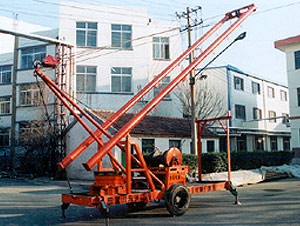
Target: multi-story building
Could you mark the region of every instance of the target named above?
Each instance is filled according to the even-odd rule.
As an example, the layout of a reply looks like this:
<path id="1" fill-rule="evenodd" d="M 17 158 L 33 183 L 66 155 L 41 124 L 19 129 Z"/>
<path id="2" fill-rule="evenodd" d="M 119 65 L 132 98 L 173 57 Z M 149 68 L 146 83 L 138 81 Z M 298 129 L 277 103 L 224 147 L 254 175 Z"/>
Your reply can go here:
<path id="1" fill-rule="evenodd" d="M 231 111 L 232 119 L 230 122 L 231 136 L 231 149 L 241 151 L 253 151 L 264 150 L 268 151 L 277 150 L 290 150 L 290 130 L 285 123 L 283 116 L 287 116 L 289 112 L 288 87 L 245 73 L 238 69 L 228 65 L 226 66 L 206 69 L 203 74 L 207 75 L 207 80 L 199 80 L 196 82 L 205 84 L 214 92 L 220 93 L 220 98 L 223 98 L 223 103 L 224 115 L 227 111 Z M 221 148 L 226 147 L 224 141 L 221 141 Z"/>
<path id="2" fill-rule="evenodd" d="M 77 98 L 89 106 L 94 109 L 111 110 L 117 110 L 121 107 L 173 61 L 182 52 L 181 39 L 178 22 L 155 20 L 148 16 L 146 9 L 131 7 L 121 7 L 115 6 L 95 5 L 72 2 L 61 2 L 60 15 L 69 15 L 71 11 L 73 16 L 67 17 L 61 16 L 59 31 L 59 37 L 72 43 L 76 43 L 76 47 L 75 58 L 77 75 L 75 84 L 77 93 Z M 180 117 L 182 116 L 180 107 L 173 102 L 175 101 L 170 94 L 164 100 L 151 114 Z M 160 86 L 143 98 L 130 112 L 137 111 L 142 107 L 160 91 L 162 87 L 167 85 L 172 77 L 180 73 L 180 67 L 177 67 L 172 74 L 168 76 L 161 82 Z"/>
<path id="3" fill-rule="evenodd" d="M 5 164 L 1 164 L 4 168 L 8 165 L 7 160 L 10 155 L 12 143 L 16 146 L 21 146 L 24 141 L 29 139 L 27 135 L 39 126 L 36 122 L 34 128 L 32 126 L 32 122 L 43 121 L 45 118 L 45 110 L 43 105 L 42 96 L 47 106 L 47 110 L 51 115 L 51 120 L 53 120 L 54 102 L 54 97 L 50 92 L 45 90 L 45 86 L 38 79 L 33 76 L 33 60 L 42 60 L 47 54 L 51 55 L 55 55 L 55 45 L 44 42 L 18 37 L 18 45 L 16 49 L 16 76 L 14 80 L 13 71 L 13 63 L 14 53 L 8 53 L 0 55 L 1 61 L 6 63 L 0 65 L 0 101 L 1 99 L 0 108 L 0 154 L 1 158 L 5 159 Z M 58 29 L 36 32 L 48 37 L 57 38 Z M 54 79 L 55 73 L 54 69 L 47 71 L 50 78 Z M 22 152 L 22 148 L 16 148 L 16 155 Z"/>
<path id="4" fill-rule="evenodd" d="M 71 56 L 74 63 L 75 75 L 72 80 L 66 79 L 66 86 L 72 87 L 74 91 L 70 94 L 89 107 L 94 109 L 111 110 L 117 110 L 122 106 L 175 59 L 182 51 L 179 23 L 159 20 L 154 20 L 147 15 L 147 11 L 141 8 L 94 5 L 72 2 L 62 2 L 60 9 L 60 23 L 59 28 L 36 33 L 39 35 L 56 39 L 57 38 L 74 44 L 75 48 Z M 1 156 L 8 156 L 12 139 L 17 140 L 24 139 L 22 135 L 31 130 L 32 122 L 37 120 L 45 119 L 46 110 L 53 121 L 55 98 L 49 90 L 43 88 L 43 84 L 33 76 L 33 60 L 41 60 L 48 55 L 57 56 L 57 46 L 50 43 L 20 38 L 17 49 L 18 59 L 15 84 L 12 84 L 13 64 L 13 52 L 0 56 L 0 62 L 6 62 L 0 64 L 0 134 Z M 150 114 L 182 117 L 181 108 L 175 103 L 175 98 L 170 93 Z M 168 84 L 172 77 L 180 72 L 179 66 L 161 82 L 159 86 L 147 95 L 130 110 L 131 114 L 138 111 L 164 87 Z M 53 80 L 57 74 L 54 69 L 46 69 L 45 73 Z M 47 104 L 47 110 L 43 106 L 40 89 L 44 90 L 43 96 Z M 14 120 L 16 136 L 12 137 L 11 126 Z M 11 120 L 13 108 L 16 114 L 15 119 Z M 13 87 L 16 87 L 16 93 L 14 97 Z M 69 68 L 64 72 L 69 74 Z M 3 147 L 8 148 L 5 152 Z"/>
<path id="5" fill-rule="evenodd" d="M 300 116 L 300 81 L 299 77 L 300 73 L 300 35 L 297 36 L 291 37 L 281 40 L 275 42 L 275 47 L 285 53 L 286 53 L 286 64 L 287 70 L 288 82 L 290 105 L 290 117 L 296 116 Z M 291 141 L 291 145 L 293 149 L 300 149 L 300 119 L 290 120 L 291 128 L 291 136 L 292 134 Z"/>

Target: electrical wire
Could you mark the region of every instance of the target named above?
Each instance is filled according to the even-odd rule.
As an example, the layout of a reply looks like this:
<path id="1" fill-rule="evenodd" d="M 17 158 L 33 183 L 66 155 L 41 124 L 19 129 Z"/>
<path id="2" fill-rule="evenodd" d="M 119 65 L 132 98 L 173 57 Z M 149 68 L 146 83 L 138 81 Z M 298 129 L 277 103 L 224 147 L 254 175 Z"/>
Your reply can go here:
<path id="1" fill-rule="evenodd" d="M 127 16 L 131 16 L 133 14 L 126 14 L 121 12 L 117 12 L 104 10 L 100 10 L 98 9 L 85 7 L 72 5 L 62 4 L 61 2 L 61 4 L 53 2 L 49 2 L 42 0 L 31 0 L 33 1 L 46 4 L 58 6 L 62 7 L 66 7 L 75 9 L 86 10 L 94 12 L 103 13 L 109 13 L 115 15 Z M 135 17 L 137 17 L 145 19 L 150 19 L 148 18 L 150 17 L 146 16 L 135 15 Z"/>

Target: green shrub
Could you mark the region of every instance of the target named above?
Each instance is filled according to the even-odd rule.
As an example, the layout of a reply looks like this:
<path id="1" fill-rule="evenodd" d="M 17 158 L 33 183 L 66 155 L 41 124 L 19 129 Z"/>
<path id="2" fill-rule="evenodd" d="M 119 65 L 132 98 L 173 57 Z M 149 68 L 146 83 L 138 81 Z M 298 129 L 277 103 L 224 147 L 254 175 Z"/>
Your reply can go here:
<path id="1" fill-rule="evenodd" d="M 288 164 L 293 157 L 294 154 L 291 152 L 282 151 L 278 152 L 237 152 L 231 153 L 231 170 L 248 169 L 254 169 L 259 168 L 262 166 L 275 166 L 279 165 Z M 220 153 L 208 153 L 202 154 L 202 172 L 205 173 L 220 172 L 227 171 L 227 153 L 224 152 Z M 183 154 L 183 165 L 190 165 L 190 171 L 193 172 L 197 171 L 198 159 L 197 155 L 187 154 Z"/>

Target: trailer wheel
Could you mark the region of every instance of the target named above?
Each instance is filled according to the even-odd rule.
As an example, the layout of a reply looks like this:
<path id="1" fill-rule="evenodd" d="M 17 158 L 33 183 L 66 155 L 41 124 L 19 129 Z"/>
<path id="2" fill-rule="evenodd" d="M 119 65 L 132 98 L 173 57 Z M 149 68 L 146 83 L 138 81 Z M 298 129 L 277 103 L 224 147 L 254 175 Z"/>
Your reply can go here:
<path id="1" fill-rule="evenodd" d="M 126 204 L 131 211 L 136 211 L 144 209 L 144 207 L 148 204 L 144 202 L 133 202 L 131 203 L 126 203 Z"/>
<path id="2" fill-rule="evenodd" d="M 166 205 L 167 209 L 172 216 L 179 216 L 184 214 L 188 210 L 190 203 L 190 194 L 188 190 L 184 185 L 178 184 L 174 184 L 166 191 L 165 196 Z"/>

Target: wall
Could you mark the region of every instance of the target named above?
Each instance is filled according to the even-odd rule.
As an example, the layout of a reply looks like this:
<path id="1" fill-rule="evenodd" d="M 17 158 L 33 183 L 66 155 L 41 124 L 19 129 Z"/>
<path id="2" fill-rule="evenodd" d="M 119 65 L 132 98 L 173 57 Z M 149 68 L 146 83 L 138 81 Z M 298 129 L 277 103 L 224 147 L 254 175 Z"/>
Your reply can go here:
<path id="1" fill-rule="evenodd" d="M 69 19 L 61 18 L 60 25 L 59 36 L 69 42 L 76 43 L 76 21 L 93 22 L 97 22 L 98 26 L 97 31 L 97 47 L 93 48 L 87 48 L 77 47 L 75 56 L 77 65 L 88 66 L 97 66 L 96 91 L 94 94 L 78 94 L 79 99 L 86 102 L 90 107 L 96 109 L 118 110 L 122 106 L 166 67 L 181 53 L 181 40 L 179 30 L 173 28 L 180 25 L 176 22 L 153 20 L 147 14 L 146 9 L 131 7 L 119 7 L 115 6 L 99 5 L 96 11 L 94 5 L 71 2 L 62 2 L 60 9 L 60 14 L 72 13 L 73 17 Z M 132 67 L 132 93 L 114 95 L 111 91 L 111 67 Z M 132 25 L 132 49 L 117 49 L 111 47 L 111 24 L 125 24 Z M 170 49 L 170 56 L 171 60 L 152 60 L 152 40 L 153 36 L 158 37 L 169 37 Z M 181 117 L 182 115 L 180 107 L 172 101 L 164 101 L 164 104 L 160 104 L 151 114 L 155 114 L 168 116 Z M 144 97 L 144 103 L 136 105 L 136 110 L 140 110 L 147 102 L 153 98 L 153 90 L 149 94 Z M 179 66 L 171 76 L 179 75 L 180 70 Z M 130 112 L 135 112 L 132 108 Z M 79 8 L 73 7 L 74 5 Z M 171 29 L 173 30 L 166 32 Z"/>
<path id="2" fill-rule="evenodd" d="M 91 145 L 77 158 L 66 168 L 70 179 L 80 179 L 93 180 L 94 178 L 93 172 L 96 171 L 97 165 L 93 168 L 93 171 L 87 171 L 86 171 L 82 164 L 90 159 L 97 151 L 97 143 L 95 142 Z M 81 124 L 77 122 L 67 133 L 65 137 L 66 145 L 66 151 L 67 155 L 77 148 L 90 134 L 83 128 Z M 107 168 L 111 167 L 110 161 L 106 155 L 103 159 L 103 167 Z M 96 131 L 96 127 L 83 117 L 83 120 L 92 131 Z M 113 150 L 114 155 L 121 163 L 121 155 L 120 151 Z M 105 143 L 108 139 L 104 136 L 101 137 Z"/>
<path id="3" fill-rule="evenodd" d="M 294 52 L 296 51 L 300 51 L 300 43 L 296 43 L 296 44 L 285 47 L 284 50 L 286 54 L 287 73 L 288 75 L 289 96 L 290 100 L 290 116 L 300 116 L 300 108 L 298 105 L 297 92 L 297 88 L 299 88 L 300 86 L 300 81 L 299 79 L 300 73 L 299 69 L 295 70 L 295 61 Z M 300 124 L 299 119 L 297 120 L 291 120 L 290 125 L 291 123 L 292 141 L 292 147 L 295 148 L 299 148 L 300 146 Z"/>
<path id="4" fill-rule="evenodd" d="M 224 109 L 225 114 L 227 110 L 231 110 L 232 119 L 230 125 L 232 129 L 232 133 L 237 133 L 236 135 L 246 134 L 247 147 L 247 151 L 253 151 L 255 148 L 255 140 L 253 134 L 259 134 L 263 136 L 265 141 L 264 146 L 264 150 L 270 150 L 271 145 L 269 136 L 277 136 L 278 151 L 283 149 L 283 140 L 282 136 L 288 136 L 291 130 L 286 125 L 282 123 L 283 119 L 282 118 L 276 119 L 276 122 L 271 122 L 268 120 L 261 120 L 255 121 L 253 117 L 253 108 L 261 108 L 262 118 L 269 118 L 269 111 L 275 111 L 277 117 L 282 115 L 284 113 L 289 114 L 289 97 L 287 97 L 287 101 L 281 101 L 280 92 L 282 90 L 288 94 L 288 88 L 282 85 L 261 79 L 255 76 L 249 75 L 229 65 L 225 67 L 209 68 L 202 73 L 208 75 L 207 79 L 199 82 L 206 83 L 209 87 L 213 87 L 213 90 L 222 94 L 220 98 L 222 98 L 225 104 Z M 246 114 L 246 119 L 240 119 L 236 118 L 235 105 L 241 105 L 245 106 Z M 235 76 L 243 80 L 243 90 L 235 89 L 234 82 Z M 258 83 L 260 86 L 260 94 L 253 94 L 252 89 L 252 82 Z M 267 94 L 268 90 L 267 89 L 268 86 L 274 88 L 275 98 L 269 98 Z M 231 137 L 231 150 L 236 150 L 237 146 L 236 141 L 237 141 L 236 137 Z M 213 125 L 219 127 L 216 123 Z M 219 128 L 218 131 L 223 132 Z"/>

